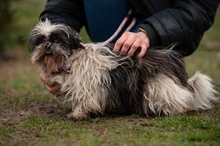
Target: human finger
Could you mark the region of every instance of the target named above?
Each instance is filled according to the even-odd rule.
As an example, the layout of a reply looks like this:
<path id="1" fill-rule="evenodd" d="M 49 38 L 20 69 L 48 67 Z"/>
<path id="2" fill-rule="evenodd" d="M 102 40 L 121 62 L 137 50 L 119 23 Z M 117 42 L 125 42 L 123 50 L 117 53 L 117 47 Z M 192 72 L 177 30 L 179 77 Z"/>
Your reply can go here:
<path id="1" fill-rule="evenodd" d="M 54 94 L 59 95 L 61 94 L 58 94 L 59 88 L 60 90 L 60 85 L 59 84 L 55 82 L 55 83 L 50 81 L 47 75 L 43 73 L 40 73 L 40 78 L 43 82 L 45 87 L 50 93 L 56 95 Z"/>
<path id="2" fill-rule="evenodd" d="M 136 40 L 131 46 L 127 54 L 130 56 L 133 56 L 134 54 L 140 46 L 141 44 L 141 40 Z"/>
<path id="3" fill-rule="evenodd" d="M 56 83 L 56 84 L 49 85 L 45 84 L 44 84 L 46 89 L 52 94 L 55 94 L 53 95 L 57 94 L 60 88 L 60 85 Z"/>
<path id="4" fill-rule="evenodd" d="M 125 33 L 127 32 L 123 33 L 121 37 L 117 40 L 114 46 L 113 52 L 114 51 L 115 52 L 119 52 L 121 49 L 124 43 L 127 39 L 127 33 Z"/>
<path id="5" fill-rule="evenodd" d="M 134 35 L 132 36 L 131 34 L 127 39 L 122 46 L 121 50 L 120 51 L 120 55 L 126 55 L 129 51 L 134 43 L 135 43 L 136 39 Z"/>
<path id="6" fill-rule="evenodd" d="M 50 83 L 50 81 L 47 75 L 43 73 L 40 73 L 40 77 L 41 81 L 42 81 L 46 84 L 49 85 Z"/>
<path id="7" fill-rule="evenodd" d="M 138 53 L 138 57 L 142 58 L 146 53 L 149 46 L 145 43 L 142 43 L 141 47 L 140 45 L 141 50 L 139 54 Z"/>

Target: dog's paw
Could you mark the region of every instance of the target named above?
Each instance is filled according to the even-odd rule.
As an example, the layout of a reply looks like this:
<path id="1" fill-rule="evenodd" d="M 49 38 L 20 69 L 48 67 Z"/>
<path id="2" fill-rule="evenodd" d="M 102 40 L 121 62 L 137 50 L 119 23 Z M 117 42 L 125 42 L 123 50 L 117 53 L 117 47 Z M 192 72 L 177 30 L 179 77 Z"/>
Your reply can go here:
<path id="1" fill-rule="evenodd" d="M 72 112 L 74 113 L 70 113 L 68 116 L 69 119 L 77 121 L 85 120 L 89 118 L 89 114 L 84 112 Z"/>

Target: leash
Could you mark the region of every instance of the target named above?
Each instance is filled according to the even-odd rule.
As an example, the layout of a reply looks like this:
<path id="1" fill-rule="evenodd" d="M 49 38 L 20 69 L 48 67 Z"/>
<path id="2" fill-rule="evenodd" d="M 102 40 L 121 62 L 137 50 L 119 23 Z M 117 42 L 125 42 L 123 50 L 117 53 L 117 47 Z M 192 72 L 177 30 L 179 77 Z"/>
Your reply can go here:
<path id="1" fill-rule="evenodd" d="M 107 44 L 111 42 L 112 40 L 116 38 L 116 36 L 120 33 L 122 29 L 125 25 L 126 23 L 129 19 L 132 13 L 132 9 L 130 9 L 125 17 L 115 32 L 110 38 L 103 42 L 103 44 Z M 131 28 L 135 25 L 136 21 L 136 20 L 135 16 L 132 20 L 131 24 L 127 27 L 125 31 L 127 31 L 131 30 Z"/>
<path id="2" fill-rule="evenodd" d="M 132 9 L 130 9 L 125 17 L 117 29 L 114 33 L 110 38 L 103 42 L 101 42 L 105 45 L 109 43 L 116 38 L 116 37 L 121 31 L 131 16 L 132 12 Z M 63 71 L 68 72 L 66 73 L 71 73 L 71 69 L 72 63 L 70 63 L 68 64 L 63 67 Z M 125 31 L 127 31 L 131 30 L 133 26 L 134 26 L 136 22 L 136 18 L 134 17 L 132 20 L 131 24 L 127 27 Z"/>

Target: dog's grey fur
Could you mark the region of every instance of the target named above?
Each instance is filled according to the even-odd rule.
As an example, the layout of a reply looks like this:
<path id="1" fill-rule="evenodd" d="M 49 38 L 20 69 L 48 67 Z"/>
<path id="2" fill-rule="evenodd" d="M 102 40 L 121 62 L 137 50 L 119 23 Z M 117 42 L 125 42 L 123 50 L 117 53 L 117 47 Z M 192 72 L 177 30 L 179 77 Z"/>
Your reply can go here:
<path id="1" fill-rule="evenodd" d="M 102 44 L 86 44 L 85 47 L 82 47 L 79 35 L 67 26 L 62 24 L 52 24 L 47 20 L 44 22 L 40 22 L 31 33 L 29 49 L 31 53 L 31 61 L 35 64 L 39 71 L 48 74 L 52 80 L 62 85 L 61 92 L 65 94 L 67 101 L 71 102 L 72 106 L 72 113 L 68 116 L 76 120 L 80 120 L 85 119 L 92 115 L 103 115 L 104 113 L 113 111 L 116 112 L 130 114 L 140 114 L 149 116 L 154 115 L 158 116 L 165 115 L 176 115 L 184 113 L 190 110 L 206 109 L 211 108 L 211 102 L 216 100 L 215 95 L 216 91 L 214 90 L 209 77 L 198 72 L 193 77 L 189 79 L 185 70 L 185 66 L 181 56 L 170 48 L 160 49 L 149 48 L 144 58 L 138 58 L 136 54 L 132 57 L 126 56 L 122 56 L 112 51 L 112 46 L 106 46 Z M 66 64 L 71 64 L 70 73 L 58 71 L 63 68 Z M 62 39 L 55 39 L 54 34 L 56 31 Z M 52 36 L 55 40 L 50 42 Z M 45 38 L 40 41 L 39 38 Z M 50 46 L 46 46 L 49 42 Z"/>

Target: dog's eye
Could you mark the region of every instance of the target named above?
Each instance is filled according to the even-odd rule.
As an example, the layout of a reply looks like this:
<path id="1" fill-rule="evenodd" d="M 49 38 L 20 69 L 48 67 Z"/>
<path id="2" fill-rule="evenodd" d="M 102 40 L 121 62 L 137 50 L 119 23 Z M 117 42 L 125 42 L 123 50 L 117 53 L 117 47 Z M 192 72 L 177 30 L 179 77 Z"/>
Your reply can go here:
<path id="1" fill-rule="evenodd" d="M 51 35 L 50 39 L 49 40 L 49 41 L 54 43 L 55 41 L 57 43 L 58 40 L 58 36 L 56 35 Z"/>
<path id="2" fill-rule="evenodd" d="M 55 43 L 62 43 L 63 42 L 62 37 L 57 34 L 53 34 L 53 36 L 52 34 L 49 40 L 50 42 Z"/>
<path id="3" fill-rule="evenodd" d="M 50 37 L 49 41 L 53 43 L 64 43 L 65 41 L 66 40 L 62 37 L 67 37 L 64 35 L 67 35 L 61 32 L 55 32 L 51 34 Z"/>
<path id="4" fill-rule="evenodd" d="M 35 43 L 33 44 L 36 46 L 37 46 L 43 43 L 45 39 L 45 37 L 43 36 L 41 36 L 37 38 Z"/>

